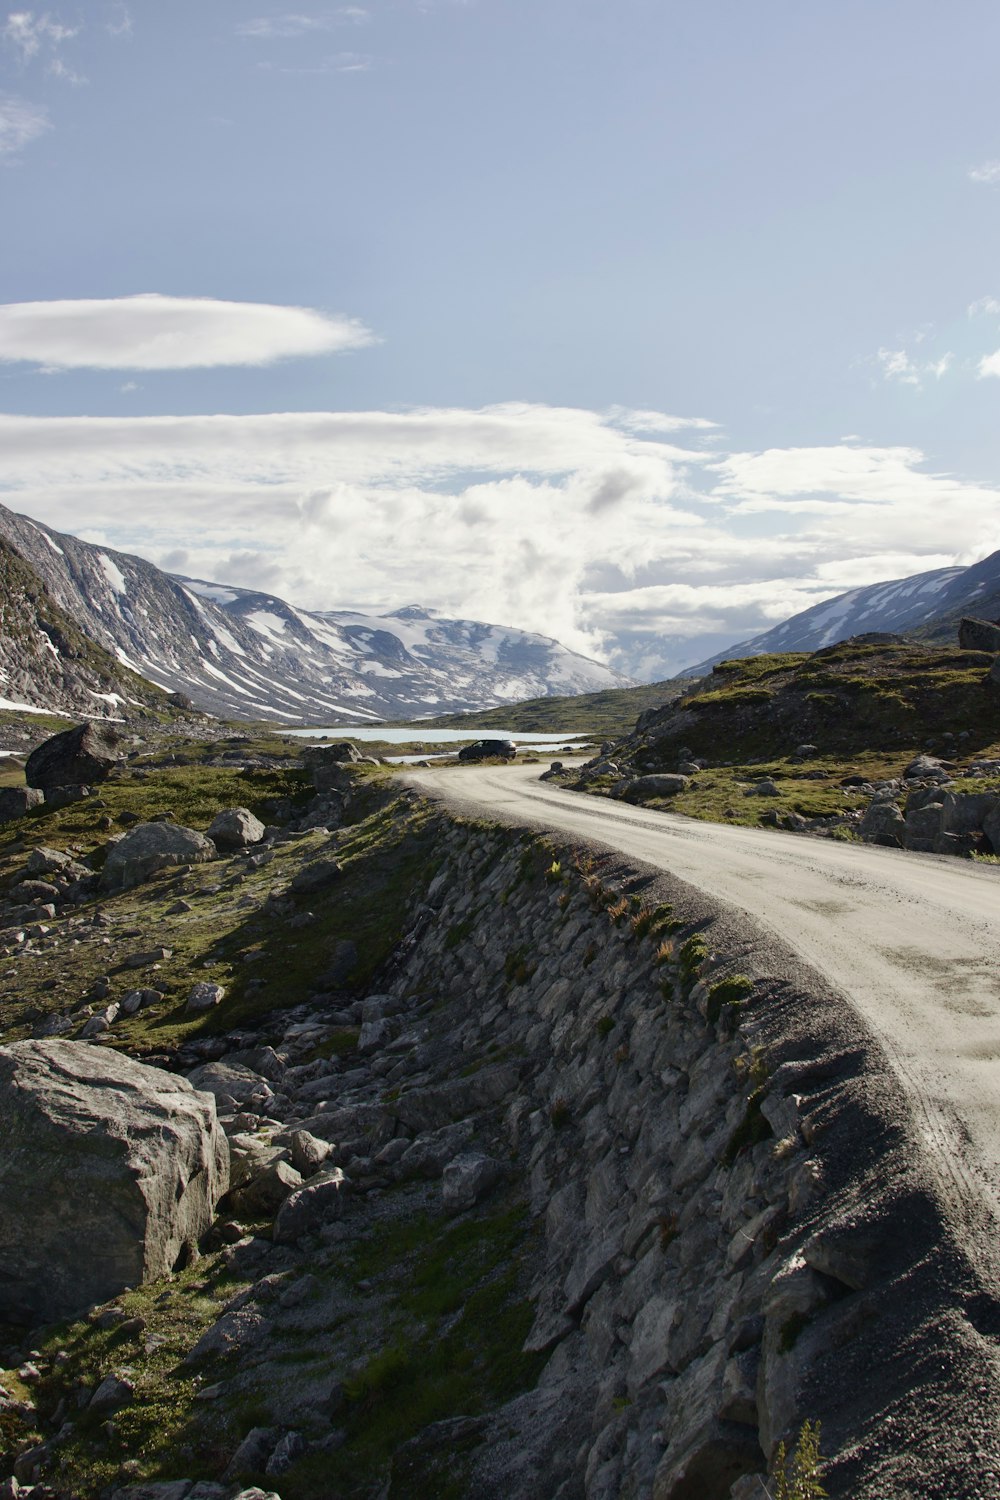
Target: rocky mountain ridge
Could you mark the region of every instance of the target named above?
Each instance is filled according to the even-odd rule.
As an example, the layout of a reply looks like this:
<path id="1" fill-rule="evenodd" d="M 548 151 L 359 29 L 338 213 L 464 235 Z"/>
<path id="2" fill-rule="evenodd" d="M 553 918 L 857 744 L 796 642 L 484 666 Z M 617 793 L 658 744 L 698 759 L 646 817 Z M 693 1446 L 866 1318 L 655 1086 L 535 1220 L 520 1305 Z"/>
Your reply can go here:
<path id="1" fill-rule="evenodd" d="M 738 643 L 678 674 L 683 677 L 702 677 L 723 661 L 766 654 L 815 651 L 864 634 L 900 633 L 938 644 L 953 644 L 957 639 L 959 621 L 964 614 L 991 620 L 1000 614 L 1000 550 L 969 567 L 948 567 L 854 589 L 807 609 L 768 631 Z"/>
<path id="2" fill-rule="evenodd" d="M 201 709 L 223 718 L 316 724 L 401 718 L 483 707 L 539 696 L 576 693 L 627 685 L 629 680 L 539 634 L 473 621 L 448 619 L 414 605 L 381 617 L 348 610 L 305 611 L 269 594 L 166 574 L 145 560 L 63 534 L 0 506 L 0 540 L 30 566 L 59 610 L 88 638 L 127 669 L 166 691 L 186 695 Z M 83 703 L 66 701 L 62 708 L 79 710 Z"/>

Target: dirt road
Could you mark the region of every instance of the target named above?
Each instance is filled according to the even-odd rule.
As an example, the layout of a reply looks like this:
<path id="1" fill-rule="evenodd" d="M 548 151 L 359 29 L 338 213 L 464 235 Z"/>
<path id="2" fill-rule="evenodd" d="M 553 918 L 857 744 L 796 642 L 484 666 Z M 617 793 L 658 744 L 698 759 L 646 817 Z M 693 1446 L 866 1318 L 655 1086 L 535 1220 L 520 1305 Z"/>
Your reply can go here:
<path id="1" fill-rule="evenodd" d="M 537 766 L 411 771 L 406 779 L 423 790 L 476 813 L 547 830 L 618 851 L 628 858 L 665 871 L 743 914 L 746 921 L 772 933 L 840 990 L 880 1038 L 910 1098 L 916 1123 L 935 1161 L 942 1188 L 961 1217 L 985 1207 L 1000 1225 L 1000 868 L 954 859 L 706 823 L 571 792 L 538 780 Z"/>

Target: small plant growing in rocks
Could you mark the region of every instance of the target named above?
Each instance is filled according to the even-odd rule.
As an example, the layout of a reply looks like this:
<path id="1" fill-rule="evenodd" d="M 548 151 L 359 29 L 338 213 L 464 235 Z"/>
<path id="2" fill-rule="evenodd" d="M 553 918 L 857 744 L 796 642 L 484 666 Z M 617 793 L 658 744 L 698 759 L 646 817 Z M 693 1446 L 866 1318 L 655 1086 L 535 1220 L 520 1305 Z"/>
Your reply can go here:
<path id="1" fill-rule="evenodd" d="M 565 877 L 562 865 L 558 859 L 554 858 L 545 871 L 545 881 L 551 884 L 558 884 L 563 882 Z"/>
<path id="2" fill-rule="evenodd" d="M 684 943 L 679 953 L 681 989 L 685 997 L 689 994 L 697 979 L 701 968 L 708 956 L 708 946 L 702 934 L 695 934 Z"/>
<path id="3" fill-rule="evenodd" d="M 615 1023 L 613 1018 L 609 1014 L 604 1014 L 598 1020 L 596 1024 L 597 1035 L 602 1038 L 607 1037 L 614 1028 Z"/>
<path id="4" fill-rule="evenodd" d="M 505 960 L 504 973 L 508 983 L 522 985 L 528 982 L 535 970 L 535 965 L 529 962 L 524 948 L 520 947 L 509 952 Z"/>
<path id="5" fill-rule="evenodd" d="M 619 925 L 629 913 L 630 905 L 627 897 L 623 896 L 617 901 L 607 907 L 607 915 L 614 925 Z"/>
<path id="6" fill-rule="evenodd" d="M 772 1500 L 824 1500 L 828 1493 L 822 1484 L 819 1472 L 821 1463 L 820 1442 L 820 1422 L 803 1422 L 793 1456 L 788 1455 L 784 1441 L 778 1445 L 775 1455 L 771 1487 L 767 1490 Z"/>
<path id="7" fill-rule="evenodd" d="M 747 976 L 738 974 L 722 980 L 711 987 L 708 994 L 706 1012 L 706 1017 L 710 1024 L 718 1022 L 724 1011 L 731 1008 L 738 1009 L 746 1002 L 753 990 L 753 981 Z"/>
<path id="8" fill-rule="evenodd" d="M 643 906 L 631 919 L 631 927 L 633 935 L 638 939 L 644 937 L 650 932 L 655 916 L 655 909 Z"/>
<path id="9" fill-rule="evenodd" d="M 759 1088 L 767 1082 L 769 1074 L 762 1046 L 754 1045 L 749 1052 L 740 1055 L 734 1059 L 733 1066 L 738 1076 L 747 1078 L 755 1088 Z"/>

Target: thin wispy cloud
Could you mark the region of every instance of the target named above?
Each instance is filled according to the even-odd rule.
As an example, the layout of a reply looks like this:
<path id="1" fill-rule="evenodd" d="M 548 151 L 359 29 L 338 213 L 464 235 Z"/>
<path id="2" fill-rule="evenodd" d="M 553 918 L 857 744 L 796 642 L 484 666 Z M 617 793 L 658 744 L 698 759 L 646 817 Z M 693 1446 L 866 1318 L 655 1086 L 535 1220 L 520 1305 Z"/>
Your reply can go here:
<path id="1" fill-rule="evenodd" d="M 0 362 L 29 362 L 48 370 L 86 369 L 151 370 L 267 365 L 283 359 L 318 355 L 363 348 L 376 338 L 359 320 L 332 316 L 308 308 L 227 302 L 211 299 L 169 297 L 152 293 L 120 298 L 22 303 L 0 305 Z"/>
<path id="2" fill-rule="evenodd" d="M 254 18 L 238 24 L 235 29 L 237 34 L 244 37 L 260 39 L 291 39 L 319 32 L 329 32 L 342 26 L 362 24 L 369 19 L 369 12 L 362 7 L 348 6 L 318 14 L 288 13 L 271 17 Z"/>
<path id="3" fill-rule="evenodd" d="M 969 168 L 967 174 L 969 179 L 977 184 L 995 185 L 1000 183 L 1000 159 L 990 159 Z"/>
<path id="4" fill-rule="evenodd" d="M 370 55 L 345 52 L 327 57 L 316 63 L 306 66 L 277 66 L 270 62 L 265 62 L 258 65 L 264 70 L 288 75 L 303 76 L 320 76 L 338 74 L 368 72 L 371 68 L 374 60 Z"/>
<path id="5" fill-rule="evenodd" d="M 33 59 L 45 48 L 56 47 L 78 35 L 80 28 L 67 26 L 52 18 L 49 13 L 37 14 L 30 10 L 9 12 L 0 35 L 6 45 L 16 52 L 23 65 Z"/>
<path id="6" fill-rule="evenodd" d="M 904 349 L 892 350 L 880 347 L 875 358 L 883 380 L 910 386 L 916 389 L 922 389 L 926 379 L 940 380 L 953 367 L 954 357 L 950 351 L 936 360 L 915 360 Z"/>
<path id="7" fill-rule="evenodd" d="M 118 0 L 108 7 L 108 18 L 105 23 L 105 29 L 108 34 L 114 37 L 122 37 L 131 35 L 133 28 L 133 20 L 130 12 L 123 0 Z"/>
<path id="8" fill-rule="evenodd" d="M 87 83 L 88 79 L 70 66 L 62 58 L 54 58 L 47 64 L 46 71 L 50 76 L 56 77 L 75 86 L 81 86 Z"/>
<path id="9" fill-rule="evenodd" d="M 50 119 L 45 109 L 22 99 L 6 95 L 0 95 L 0 158 L 13 156 L 52 128 Z"/>

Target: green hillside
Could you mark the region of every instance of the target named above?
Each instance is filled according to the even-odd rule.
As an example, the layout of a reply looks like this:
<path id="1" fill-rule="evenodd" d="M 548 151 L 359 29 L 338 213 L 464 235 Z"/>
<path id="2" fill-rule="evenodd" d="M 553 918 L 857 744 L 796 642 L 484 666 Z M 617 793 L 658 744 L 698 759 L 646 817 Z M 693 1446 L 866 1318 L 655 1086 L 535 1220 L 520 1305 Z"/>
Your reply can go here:
<path id="1" fill-rule="evenodd" d="M 662 708 L 691 687 L 691 682 L 673 679 L 624 689 L 611 689 L 575 696 L 538 698 L 503 707 L 421 720 L 415 729 L 436 728 L 469 729 L 470 733 L 485 730 L 507 730 L 515 732 L 580 732 L 608 738 L 624 735 L 633 727 L 638 716 L 649 708 Z"/>

